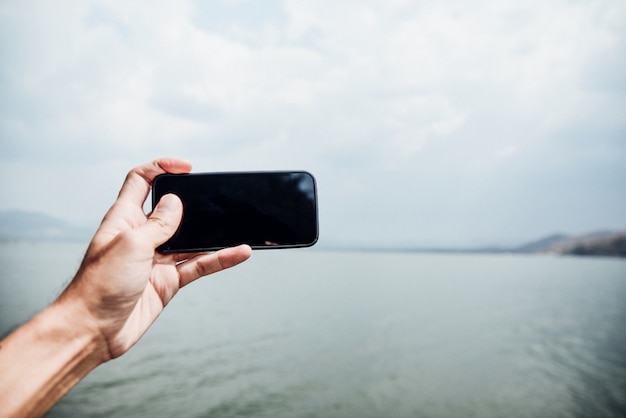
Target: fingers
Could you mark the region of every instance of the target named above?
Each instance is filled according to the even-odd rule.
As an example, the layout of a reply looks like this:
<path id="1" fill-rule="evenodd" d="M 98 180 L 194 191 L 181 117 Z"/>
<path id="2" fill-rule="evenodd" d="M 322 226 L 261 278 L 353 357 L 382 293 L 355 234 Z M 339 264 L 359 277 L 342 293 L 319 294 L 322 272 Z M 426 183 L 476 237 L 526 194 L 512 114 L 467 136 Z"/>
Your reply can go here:
<path id="1" fill-rule="evenodd" d="M 148 242 L 155 248 L 166 241 L 173 236 L 181 222 L 183 210 L 182 202 L 178 196 L 171 194 L 167 194 L 162 197 L 153 211 L 148 218 L 146 223 L 137 229 L 137 234 Z"/>
<path id="2" fill-rule="evenodd" d="M 180 277 L 180 288 L 199 278 L 237 265 L 245 261 L 250 257 L 252 250 L 248 245 L 241 245 L 236 247 L 226 248 L 210 254 L 205 254 L 199 255 L 184 262 L 180 263 L 177 267 Z"/>
<path id="3" fill-rule="evenodd" d="M 171 173 L 176 174 L 187 173 L 191 171 L 191 164 L 184 160 L 172 158 L 161 158 L 134 168 L 129 172 L 119 193 L 118 199 L 126 199 L 140 206 L 143 204 L 149 192 L 153 180 L 158 174 Z"/>

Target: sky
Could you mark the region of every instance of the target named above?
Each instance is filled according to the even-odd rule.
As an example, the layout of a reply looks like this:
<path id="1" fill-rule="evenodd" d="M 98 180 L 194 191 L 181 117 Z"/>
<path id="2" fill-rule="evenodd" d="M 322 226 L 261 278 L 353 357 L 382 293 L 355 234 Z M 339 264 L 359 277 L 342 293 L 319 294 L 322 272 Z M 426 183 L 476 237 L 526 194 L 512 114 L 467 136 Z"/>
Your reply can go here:
<path id="1" fill-rule="evenodd" d="M 319 192 L 320 244 L 331 245 L 447 247 L 520 244 L 552 233 L 580 234 L 601 229 L 626 229 L 626 3 L 622 0 L 479 0 L 471 2 L 459 0 L 230 0 L 192 1 L 0 0 L 0 174 L 3 179 L 0 208 L 37 211 L 81 224 L 97 223 L 112 203 L 129 168 L 165 155 L 190 159 L 196 172 L 255 170 L 308 170 L 316 176 Z"/>

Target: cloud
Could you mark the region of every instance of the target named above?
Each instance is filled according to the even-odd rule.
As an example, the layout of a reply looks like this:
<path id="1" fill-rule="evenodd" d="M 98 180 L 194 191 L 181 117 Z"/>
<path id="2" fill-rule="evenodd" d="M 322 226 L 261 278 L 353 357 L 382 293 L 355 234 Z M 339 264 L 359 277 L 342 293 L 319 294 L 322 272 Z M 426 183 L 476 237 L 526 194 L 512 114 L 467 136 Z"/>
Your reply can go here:
<path id="1" fill-rule="evenodd" d="M 324 217 L 338 235 L 359 236 L 361 225 L 340 220 L 345 213 L 371 208 L 366 223 L 382 222 L 380 234 L 390 240 L 417 225 L 426 241 L 453 225 L 466 229 L 465 236 L 472 236 L 473 214 L 498 191 L 508 196 L 508 187 L 491 179 L 506 177 L 521 185 L 518 194 L 536 199 L 553 192 L 531 184 L 537 164 L 557 157 L 566 172 L 594 150 L 603 148 L 614 158 L 607 163 L 616 177 L 624 157 L 626 91 L 623 76 L 626 6 L 615 0 L 582 3 L 563 0 L 553 2 L 431 1 L 274 1 L 263 3 L 244 1 L 81 2 L 68 0 L 51 3 L 32 0 L 0 3 L 0 87 L 0 170 L 5 173 L 16 170 L 25 175 L 53 170 L 69 175 L 78 160 L 107 173 L 107 189 L 114 190 L 114 170 L 168 153 L 192 159 L 200 169 L 248 169 L 303 168 L 316 172 L 331 203 Z M 494 209 L 494 221 L 481 227 L 496 235 L 516 211 L 514 203 Z M 14 190 L 3 205 L 30 206 L 34 202 Z M 590 202 L 570 224 L 593 223 L 582 214 L 593 209 Z M 388 190 L 412 182 L 410 198 L 406 189 Z M 589 183 L 581 193 L 594 193 L 595 183 Z M 610 190 L 617 190 L 619 182 L 609 177 Z M 429 218 L 435 227 L 420 224 L 419 218 Z M 394 218 L 405 218 L 402 225 L 389 221 Z M 89 211 L 95 218 L 100 214 L 94 206 Z M 343 194 L 351 198 L 334 205 Z M 609 217 L 618 224 L 617 211 Z M 447 231 L 450 241 L 458 234 Z"/>
<path id="2" fill-rule="evenodd" d="M 512 144 L 509 144 L 504 147 L 498 150 L 497 150 L 495 154 L 496 158 L 503 159 L 508 158 L 517 153 L 518 149 L 516 145 Z"/>

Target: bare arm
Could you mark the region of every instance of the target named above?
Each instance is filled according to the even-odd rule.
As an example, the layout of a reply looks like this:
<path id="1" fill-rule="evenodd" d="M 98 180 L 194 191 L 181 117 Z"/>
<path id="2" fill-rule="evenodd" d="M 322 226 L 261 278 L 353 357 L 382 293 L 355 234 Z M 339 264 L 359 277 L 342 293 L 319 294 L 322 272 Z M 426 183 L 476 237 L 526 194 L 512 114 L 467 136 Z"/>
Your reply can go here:
<path id="1" fill-rule="evenodd" d="M 80 269 L 68 287 L 54 303 L 0 342 L 0 416 L 41 416 L 89 372 L 99 365 L 126 352 L 137 342 L 180 288 L 200 277 L 234 266 L 246 260 L 251 254 L 250 247 L 244 245 L 208 254 L 189 254 L 163 255 L 155 252 L 155 248 L 174 234 L 182 218 L 182 204 L 175 195 L 165 195 L 148 218 L 143 212 L 142 206 L 149 192 L 153 178 L 164 172 L 179 173 L 189 172 L 191 168 L 188 162 L 172 159 L 160 159 L 133 169 L 128 175 L 116 201 L 107 214 L 91 242 Z"/>
<path id="2" fill-rule="evenodd" d="M 88 373 L 109 358 L 106 345 L 98 331 L 87 322 L 81 320 L 85 314 L 82 307 L 75 303 L 57 301 L 10 335 L 0 343 L 0 416 L 41 416 Z"/>

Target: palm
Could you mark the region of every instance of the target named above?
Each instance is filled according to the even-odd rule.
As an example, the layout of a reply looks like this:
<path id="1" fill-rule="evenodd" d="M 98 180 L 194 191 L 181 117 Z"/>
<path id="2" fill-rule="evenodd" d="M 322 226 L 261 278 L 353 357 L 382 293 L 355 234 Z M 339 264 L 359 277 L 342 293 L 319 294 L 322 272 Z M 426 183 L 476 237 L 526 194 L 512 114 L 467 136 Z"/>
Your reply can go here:
<path id="1" fill-rule="evenodd" d="M 157 253 L 154 249 L 174 234 L 182 216 L 182 205 L 179 199 L 173 196 L 164 196 L 152 215 L 146 217 L 142 208 L 155 175 L 166 172 L 181 173 L 190 171 L 189 163 L 178 160 L 158 160 L 153 163 L 138 167 L 129 173 L 117 200 L 106 215 L 90 245 L 81 269 L 74 282 L 74 289 L 82 295 L 108 345 L 110 356 L 114 358 L 124 353 L 141 337 L 180 288 L 202 276 L 236 265 L 249 258 L 251 249 L 247 246 L 229 248 L 210 254 L 187 254 L 165 255 Z"/>
<path id="2" fill-rule="evenodd" d="M 116 321 L 117 326 L 109 330 L 108 338 L 111 354 L 115 357 L 123 353 L 139 339 L 177 292 L 180 287 L 180 273 L 176 266 L 177 260 L 174 255 L 165 255 L 155 252 L 153 244 L 146 241 L 145 245 L 133 245 L 123 250 L 121 269 L 116 269 L 116 276 L 107 278 L 115 285 L 110 287 L 113 292 L 109 297 L 118 298 L 120 294 L 124 294 L 126 309 L 120 311 L 118 305 L 114 312 L 107 312 L 107 317 L 119 316 Z M 114 241 L 124 234 L 147 223 L 147 218 L 142 209 L 128 202 L 118 201 L 110 210 L 94 238 L 94 244 L 89 253 L 101 253 L 111 247 Z"/>

